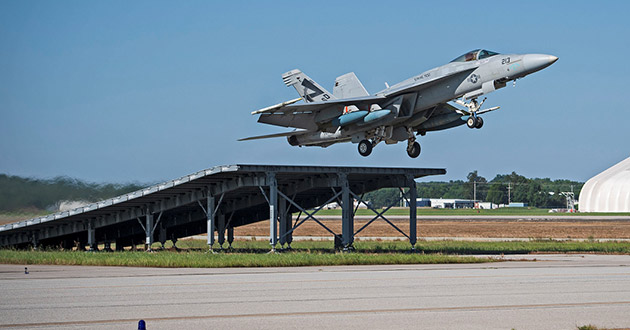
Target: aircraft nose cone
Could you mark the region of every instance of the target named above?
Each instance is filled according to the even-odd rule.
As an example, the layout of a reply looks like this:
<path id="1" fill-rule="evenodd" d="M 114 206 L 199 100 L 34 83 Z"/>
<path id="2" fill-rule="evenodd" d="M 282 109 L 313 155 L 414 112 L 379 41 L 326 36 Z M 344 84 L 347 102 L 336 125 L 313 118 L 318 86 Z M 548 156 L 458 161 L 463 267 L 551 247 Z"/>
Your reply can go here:
<path id="1" fill-rule="evenodd" d="M 524 65 L 529 72 L 533 72 L 538 71 L 547 67 L 554 63 L 558 60 L 558 57 L 552 55 L 540 54 L 526 54 L 523 58 Z"/>

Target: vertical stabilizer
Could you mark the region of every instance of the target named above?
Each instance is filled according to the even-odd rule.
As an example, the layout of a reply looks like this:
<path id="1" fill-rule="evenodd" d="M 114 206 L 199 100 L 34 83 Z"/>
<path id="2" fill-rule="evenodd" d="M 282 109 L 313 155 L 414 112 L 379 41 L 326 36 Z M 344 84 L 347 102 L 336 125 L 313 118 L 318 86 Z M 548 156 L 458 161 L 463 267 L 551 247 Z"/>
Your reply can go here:
<path id="1" fill-rule="evenodd" d="M 297 69 L 282 74 L 282 79 L 287 86 L 293 86 L 305 102 L 324 102 L 332 99 L 336 99 L 336 97 L 318 84 L 305 74 Z"/>
<path id="2" fill-rule="evenodd" d="M 351 72 L 338 77 L 337 78 L 334 85 L 333 91 L 333 95 L 337 98 L 341 99 L 350 98 L 369 96 L 369 94 L 362 84 L 353 72 Z"/>

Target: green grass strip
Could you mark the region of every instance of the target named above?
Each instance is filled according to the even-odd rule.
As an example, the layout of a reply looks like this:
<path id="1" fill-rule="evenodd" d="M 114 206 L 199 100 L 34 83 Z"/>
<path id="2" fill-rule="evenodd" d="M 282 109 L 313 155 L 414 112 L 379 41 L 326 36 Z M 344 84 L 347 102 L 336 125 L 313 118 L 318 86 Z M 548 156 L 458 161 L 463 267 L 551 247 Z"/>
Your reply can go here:
<path id="1" fill-rule="evenodd" d="M 464 256 L 457 256 L 457 254 L 491 254 L 564 253 L 607 253 L 630 254 L 630 242 L 608 242 L 586 241 L 586 242 L 539 240 L 524 242 L 481 242 L 459 241 L 421 241 L 416 245 L 417 253 L 409 253 L 409 243 L 404 241 L 359 241 L 355 243 L 356 252 L 348 253 L 335 253 L 332 249 L 332 242 L 310 241 L 294 242 L 293 250 L 274 254 L 267 254 L 271 246 L 265 241 L 238 241 L 233 244 L 235 248 L 229 252 L 211 253 L 204 252 L 205 246 L 203 241 L 190 240 L 177 242 L 182 251 L 161 251 L 153 253 L 127 251 L 123 252 L 98 252 L 58 251 L 51 250 L 35 251 L 0 250 L 0 263 L 15 264 L 89 265 L 108 266 L 175 267 L 201 267 L 205 268 L 226 267 L 281 267 L 300 266 L 404 264 L 471 263 L 496 261 L 495 259 Z"/>
<path id="2" fill-rule="evenodd" d="M 387 254 L 349 253 L 324 253 L 290 252 L 270 254 L 262 253 L 218 253 L 214 254 L 197 251 L 176 252 L 164 251 L 155 253 L 137 252 L 115 252 L 109 253 L 101 252 L 89 253 L 91 252 L 33 251 L 0 250 L 0 263 L 15 264 L 85 265 L 104 266 L 173 267 L 207 268 L 230 267 L 284 267 L 307 266 L 348 265 L 403 264 L 474 263 L 493 261 L 487 258 L 463 257 L 442 255 L 410 254 L 397 253 Z"/>

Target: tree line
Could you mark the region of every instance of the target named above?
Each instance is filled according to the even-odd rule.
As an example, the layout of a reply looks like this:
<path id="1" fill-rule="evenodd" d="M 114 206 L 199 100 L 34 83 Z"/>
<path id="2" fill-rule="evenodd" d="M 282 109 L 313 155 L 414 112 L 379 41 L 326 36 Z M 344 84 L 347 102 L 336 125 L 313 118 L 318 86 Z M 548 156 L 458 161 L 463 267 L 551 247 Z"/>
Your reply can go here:
<path id="1" fill-rule="evenodd" d="M 514 172 L 510 174 L 498 175 L 490 181 L 479 175 L 476 170 L 468 174 L 466 180 L 452 180 L 448 182 L 423 182 L 417 183 L 417 198 L 431 198 L 464 199 L 491 202 L 497 204 L 508 204 L 508 202 L 522 202 L 534 207 L 545 208 L 566 208 L 566 197 L 560 193 L 565 192 L 573 192 L 576 200 L 584 183 L 570 180 L 552 180 L 548 178 L 527 178 Z M 374 207 L 387 207 L 399 199 L 400 193 L 399 189 L 387 188 L 366 194 L 365 199 L 371 201 Z"/>
<path id="2" fill-rule="evenodd" d="M 530 179 L 515 173 L 500 175 L 489 181 L 478 175 L 477 170 L 468 174 L 466 180 L 458 180 L 446 182 L 423 182 L 417 183 L 417 197 L 422 198 L 448 198 L 487 201 L 497 204 L 506 204 L 510 201 L 526 203 L 530 206 L 545 208 L 562 208 L 566 206 L 566 198 L 559 193 L 574 191 L 576 200 L 584 183 L 575 181 L 543 179 L 538 178 Z M 116 184 L 108 183 L 104 184 L 90 183 L 67 177 L 58 177 L 51 179 L 36 179 L 0 174 L 0 211 L 43 210 L 50 210 L 61 201 L 82 201 L 93 202 L 117 196 L 141 189 L 148 185 L 138 183 Z M 399 189 L 385 188 L 366 194 L 364 199 L 371 201 L 374 207 L 384 207 L 396 202 L 400 195 Z"/>
<path id="3" fill-rule="evenodd" d="M 17 176 L 11 176 L 4 174 L 0 174 L 0 211 L 21 211 L 26 210 L 39 211 L 51 209 L 61 201 L 82 201 L 93 202 L 113 197 L 137 190 L 141 189 L 146 186 L 137 183 L 119 184 L 107 184 L 89 183 L 79 180 L 66 177 L 58 177 L 51 179 L 41 179 L 25 178 Z"/>

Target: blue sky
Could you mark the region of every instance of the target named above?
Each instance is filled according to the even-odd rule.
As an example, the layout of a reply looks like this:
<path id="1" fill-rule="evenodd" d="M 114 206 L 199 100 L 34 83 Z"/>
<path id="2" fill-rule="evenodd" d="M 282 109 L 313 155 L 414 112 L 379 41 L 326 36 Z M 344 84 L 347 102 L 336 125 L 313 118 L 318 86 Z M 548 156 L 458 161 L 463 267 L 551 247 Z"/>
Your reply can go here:
<path id="1" fill-rule="evenodd" d="M 630 24 L 626 17 L 630 2 L 623 1 L 431 2 L 409 1 L 306 2 L 114 1 L 4 1 L 0 1 L 0 173 L 45 178 L 64 175 L 97 182 L 154 182 L 173 178 L 216 165 L 249 163 L 427 167 L 447 168 L 448 174 L 432 180 L 461 180 L 473 169 L 488 178 L 514 171 L 525 176 L 586 180 L 629 155 L 630 131 L 627 127 L 630 44 Z M 325 149 L 290 147 L 284 138 L 237 143 L 241 137 L 279 132 L 287 130 L 257 123 L 251 111 L 297 97 L 294 90 L 283 85 L 280 74 L 297 67 L 330 90 L 336 76 L 354 71 L 370 93 L 444 63 L 475 47 L 507 53 L 548 53 L 561 58 L 554 65 L 489 95 L 486 106 L 500 105 L 503 109 L 486 115 L 483 130 L 471 130 L 464 126 L 421 136 L 422 153 L 418 159 L 409 159 L 403 143 L 393 146 L 379 145 L 367 159 L 359 155 L 354 144 L 338 144 Z"/>

